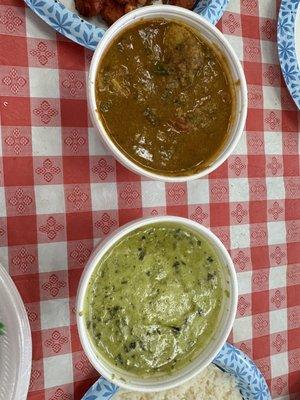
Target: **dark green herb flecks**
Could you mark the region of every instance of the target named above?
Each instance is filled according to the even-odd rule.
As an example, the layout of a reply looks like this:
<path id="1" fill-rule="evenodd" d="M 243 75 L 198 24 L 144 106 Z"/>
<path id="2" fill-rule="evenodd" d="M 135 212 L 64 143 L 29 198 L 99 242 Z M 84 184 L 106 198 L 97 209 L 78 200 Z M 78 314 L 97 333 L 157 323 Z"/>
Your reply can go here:
<path id="1" fill-rule="evenodd" d="M 216 274 L 215 272 L 208 272 L 207 277 L 207 281 L 211 281 L 215 278 Z"/>
<path id="2" fill-rule="evenodd" d="M 169 75 L 169 71 L 166 65 L 161 62 L 157 61 L 155 64 L 154 73 L 156 73 L 160 75 Z"/>
<path id="3" fill-rule="evenodd" d="M 119 353 L 116 357 L 117 364 L 118 363 L 122 365 L 124 364 L 124 361 L 122 355 Z"/>
<path id="4" fill-rule="evenodd" d="M 174 260 L 173 267 L 177 273 L 179 271 L 180 263 L 180 262 L 176 260 L 175 262 Z"/>
<path id="5" fill-rule="evenodd" d="M 171 328 L 173 333 L 176 334 L 180 333 L 181 329 L 180 327 L 176 326 L 172 326 Z"/>
<path id="6" fill-rule="evenodd" d="M 206 346 L 207 342 L 214 333 L 223 301 L 227 294 L 222 286 L 223 278 L 223 271 L 217 255 L 211 245 L 201 236 L 179 224 L 171 223 L 162 224 L 158 223 L 137 230 L 126 236 L 110 249 L 99 263 L 91 279 L 85 300 L 84 315 L 87 331 L 98 353 L 115 365 L 137 375 L 150 376 L 175 371 L 183 366 Z"/>
<path id="7" fill-rule="evenodd" d="M 146 254 L 146 250 L 143 248 L 139 248 L 138 250 L 139 254 L 138 255 L 138 259 L 142 261 L 144 258 Z"/>
<path id="8" fill-rule="evenodd" d="M 129 344 L 129 348 L 131 349 L 135 349 L 136 347 L 136 342 L 132 342 Z"/>

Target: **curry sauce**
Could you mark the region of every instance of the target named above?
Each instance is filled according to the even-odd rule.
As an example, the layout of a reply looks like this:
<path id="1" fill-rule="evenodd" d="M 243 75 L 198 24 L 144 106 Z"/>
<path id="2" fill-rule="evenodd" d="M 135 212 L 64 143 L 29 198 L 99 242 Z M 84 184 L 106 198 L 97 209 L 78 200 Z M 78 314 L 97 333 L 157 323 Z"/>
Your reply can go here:
<path id="1" fill-rule="evenodd" d="M 144 227 L 130 233 L 113 246 L 103 257 L 97 266 L 90 281 L 85 300 L 84 317 L 88 333 L 98 353 L 119 368 L 140 376 L 150 376 L 174 372 L 188 364 L 204 348 L 214 335 L 218 325 L 224 299 L 228 294 L 224 281 L 225 277 L 224 268 L 211 244 L 199 234 L 177 223 L 155 223 Z"/>
<path id="2" fill-rule="evenodd" d="M 132 161 L 153 172 L 173 176 L 186 175 L 197 172 L 206 167 L 217 157 L 227 138 L 231 120 L 233 105 L 233 86 L 225 62 L 214 48 L 191 29 L 183 24 L 162 19 L 143 21 L 129 28 L 118 37 L 108 49 L 99 66 L 96 79 L 96 95 L 97 109 L 107 133 L 119 149 Z"/>

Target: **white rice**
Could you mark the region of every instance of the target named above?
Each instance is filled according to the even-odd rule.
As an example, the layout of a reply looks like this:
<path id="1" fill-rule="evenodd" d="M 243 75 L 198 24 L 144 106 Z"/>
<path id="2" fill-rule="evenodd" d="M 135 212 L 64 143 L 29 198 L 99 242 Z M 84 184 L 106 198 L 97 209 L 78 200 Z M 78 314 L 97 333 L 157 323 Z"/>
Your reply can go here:
<path id="1" fill-rule="evenodd" d="M 177 388 L 159 392 L 146 394 L 134 392 L 121 392 L 114 396 L 114 400 L 242 400 L 242 396 L 236 386 L 235 378 L 211 364 L 201 373 L 187 383 Z"/>

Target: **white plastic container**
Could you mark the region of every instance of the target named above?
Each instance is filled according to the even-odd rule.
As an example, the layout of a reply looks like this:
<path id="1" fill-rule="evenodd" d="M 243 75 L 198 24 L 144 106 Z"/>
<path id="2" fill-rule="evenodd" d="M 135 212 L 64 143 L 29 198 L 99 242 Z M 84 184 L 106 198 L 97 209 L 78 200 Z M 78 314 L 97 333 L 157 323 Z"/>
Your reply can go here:
<path id="1" fill-rule="evenodd" d="M 29 386 L 31 370 L 32 356 L 32 343 L 30 327 L 28 317 L 21 297 L 14 283 L 6 270 L 0 264 L 0 320 L 5 326 L 4 336 L 0 336 L 0 400 L 26 400 Z"/>
<path id="2" fill-rule="evenodd" d="M 105 35 L 98 45 L 94 53 L 89 71 L 88 84 L 88 96 L 89 110 L 95 127 L 98 131 L 103 141 L 121 163 L 134 172 L 152 179 L 166 181 L 181 182 L 196 179 L 204 176 L 213 171 L 227 159 L 237 144 L 243 132 L 247 113 L 247 87 L 244 72 L 238 59 L 233 49 L 222 33 L 213 25 L 196 13 L 180 7 L 165 5 L 150 6 L 142 7 L 131 12 L 122 17 L 108 29 Z M 227 62 L 233 82 L 238 84 L 235 85 L 236 110 L 230 132 L 226 143 L 217 158 L 206 168 L 199 172 L 190 175 L 176 176 L 168 176 L 152 172 L 135 163 L 126 156 L 112 141 L 106 131 L 97 111 L 95 91 L 95 84 L 97 71 L 99 63 L 112 42 L 120 33 L 140 20 L 163 18 L 169 20 L 175 20 L 183 23 L 191 27 L 209 42 L 215 46 L 223 56 Z"/>
<path id="3" fill-rule="evenodd" d="M 120 228 L 98 245 L 92 254 L 83 272 L 79 285 L 77 297 L 77 325 L 82 346 L 88 358 L 98 372 L 106 378 L 123 388 L 135 391 L 150 392 L 163 390 L 178 386 L 192 378 L 210 363 L 218 353 L 225 342 L 231 330 L 236 313 L 238 292 L 236 275 L 233 263 L 226 249 L 219 239 L 209 230 L 196 222 L 185 218 L 170 216 L 160 216 L 156 217 L 143 218 L 127 224 Z M 122 372 L 99 355 L 95 350 L 93 345 L 90 341 L 87 329 L 82 314 L 85 296 L 89 281 L 96 266 L 108 249 L 124 236 L 136 229 L 147 225 L 161 222 L 172 222 L 179 223 L 199 233 L 209 241 L 214 248 L 226 269 L 227 267 L 225 284 L 229 292 L 229 297 L 225 298 L 223 308 L 216 333 L 205 349 L 188 365 L 184 368 L 171 375 L 158 378 L 143 378 L 137 377 L 125 371 Z"/>

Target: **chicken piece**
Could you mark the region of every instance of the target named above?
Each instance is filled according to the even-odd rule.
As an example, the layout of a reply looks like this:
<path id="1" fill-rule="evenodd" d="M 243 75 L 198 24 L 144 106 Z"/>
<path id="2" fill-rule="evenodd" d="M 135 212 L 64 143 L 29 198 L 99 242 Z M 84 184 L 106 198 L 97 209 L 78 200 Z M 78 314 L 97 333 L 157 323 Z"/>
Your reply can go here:
<path id="1" fill-rule="evenodd" d="M 125 9 L 125 13 L 127 13 L 139 7 L 140 6 L 144 6 L 147 2 L 147 0 L 115 0 L 119 3 L 123 5 L 124 5 Z"/>
<path id="2" fill-rule="evenodd" d="M 125 13 L 129 13 L 128 12 L 132 11 L 137 8 L 137 6 L 131 3 L 127 3 L 129 4 L 126 4 L 124 10 L 125 8 Z"/>
<path id="3" fill-rule="evenodd" d="M 114 22 L 125 14 L 125 7 L 118 2 L 113 0 L 105 0 L 102 8 L 100 12 L 100 16 L 110 25 L 114 23 Z"/>
<path id="4" fill-rule="evenodd" d="M 195 3 L 195 0 L 170 0 L 169 3 L 169 4 L 177 6 L 184 7 L 182 8 L 192 9 Z"/>
<path id="5" fill-rule="evenodd" d="M 133 6 L 142 6 L 146 4 L 148 0 L 116 0 L 118 3 L 124 5 L 129 4 Z"/>
<path id="6" fill-rule="evenodd" d="M 203 65 L 205 54 L 204 50 L 195 36 L 187 27 L 171 24 L 165 32 L 164 42 L 165 48 L 164 57 L 168 69 L 168 64 L 175 71 L 182 85 L 187 86 L 192 83 L 198 71 Z"/>
<path id="7" fill-rule="evenodd" d="M 116 2 L 122 5 L 125 5 L 129 3 L 132 3 L 132 0 L 115 0 Z"/>
<path id="8" fill-rule="evenodd" d="M 80 15 L 90 18 L 99 14 L 103 6 L 104 0 L 75 0 L 75 6 Z"/>
<path id="9" fill-rule="evenodd" d="M 131 0 L 125 7 L 125 9 L 126 13 L 135 9 L 139 7 L 144 6 L 146 5 L 148 0 Z"/>
<path id="10" fill-rule="evenodd" d="M 137 0 L 116 0 L 117 2 L 118 3 L 124 6 L 124 12 L 127 13 L 137 8 Z"/>

